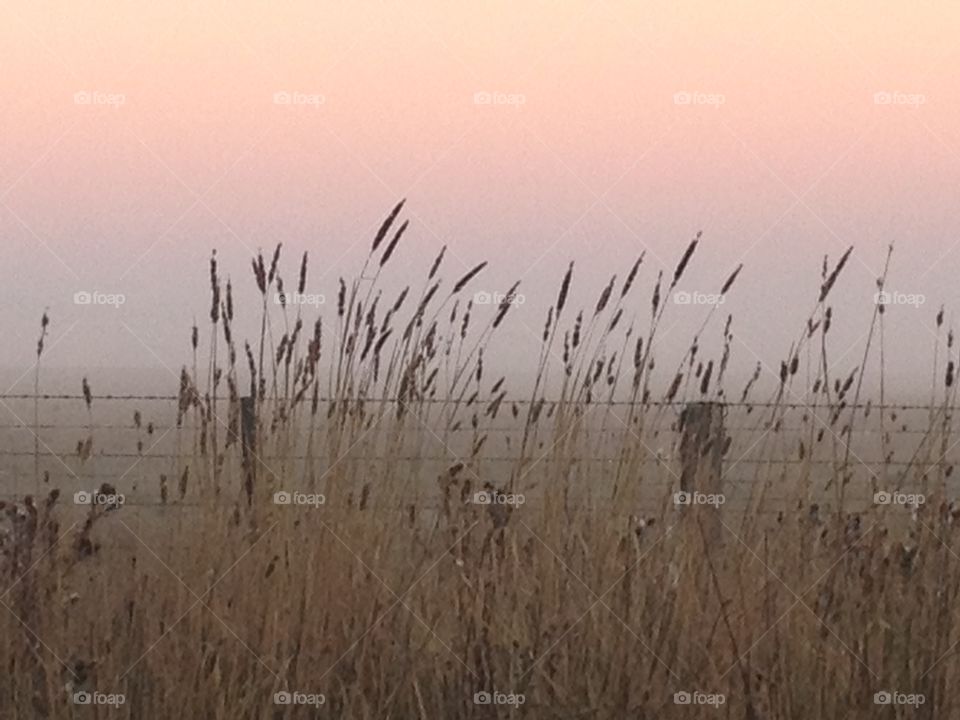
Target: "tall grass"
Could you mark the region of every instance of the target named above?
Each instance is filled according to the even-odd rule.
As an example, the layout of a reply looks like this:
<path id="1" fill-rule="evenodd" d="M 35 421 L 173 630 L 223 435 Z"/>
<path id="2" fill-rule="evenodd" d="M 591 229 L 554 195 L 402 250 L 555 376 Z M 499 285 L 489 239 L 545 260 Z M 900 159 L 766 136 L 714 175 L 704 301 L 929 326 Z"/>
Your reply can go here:
<path id="1" fill-rule="evenodd" d="M 657 364 L 658 335 L 700 244 L 692 239 L 673 269 L 647 277 L 644 256 L 603 286 L 588 307 L 571 305 L 577 269 L 571 264 L 544 319 L 535 381 L 526 389 L 487 375 L 485 358 L 513 309 L 519 283 L 509 288 L 499 306 L 479 306 L 472 297 L 486 263 L 445 281 L 444 250 L 396 297 L 387 297 L 380 283 L 408 230 L 401 201 L 379 227 L 359 277 L 339 280 L 337 298 L 313 317 L 286 293 L 310 291 L 310 257 L 300 257 L 293 285 L 286 281 L 282 248 L 253 258 L 259 333 L 248 342 L 237 336 L 234 288 L 211 257 L 209 334 L 191 328 L 192 359 L 180 371 L 175 465 L 159 482 L 160 511 L 152 515 L 111 502 L 123 488 L 104 485 L 98 502 L 78 510 L 57 491 L 4 504 L 0 538 L 1 716 L 13 718 L 494 718 L 872 718 L 887 710 L 874 704 L 877 692 L 923 695 L 920 717 L 957 715 L 955 649 L 960 633 L 953 610 L 960 590 L 955 522 L 960 515 L 947 493 L 956 369 L 952 333 L 934 352 L 950 354 L 932 395 L 928 424 L 908 461 L 878 476 L 859 462 L 855 430 L 872 412 L 861 400 L 863 369 L 884 347 L 884 312 L 876 310 L 862 363 L 850 374 L 837 375 L 830 360 L 834 292 L 851 254 L 825 266 L 806 321 L 777 369 L 757 365 L 746 388 L 730 388 L 729 369 L 736 344 L 732 318 L 712 309 L 677 366 Z M 680 475 L 671 444 L 678 430 L 675 409 L 689 402 L 742 403 L 739 419 L 754 422 L 753 455 L 772 461 L 740 466 L 735 436 L 725 443 L 725 489 L 738 505 L 720 512 L 721 540 L 705 531 L 704 512 L 684 512 L 672 502 Z M 910 489 L 925 493 L 926 504 L 905 508 L 873 503 L 874 493 Z M 276 692 L 324 696 L 320 708 L 276 704 Z M 76 694 L 123 694 L 120 707 L 75 704 Z M 895 419 L 880 407 L 884 454 L 892 452 Z M 524 698 L 523 705 L 481 704 L 477 692 Z M 724 700 L 721 706 L 677 704 L 685 692 Z M 731 268 L 715 291 L 733 293 L 742 268 Z M 799 428 L 788 428 L 789 406 L 807 403 Z M 715 355 L 702 344 L 711 332 L 721 341 Z M 255 423 L 243 423 L 243 403 L 255 408 Z M 499 447 L 493 432 L 505 424 L 512 428 Z M 291 505 L 276 493 L 300 493 Z M 83 382 L 88 415 L 93 394 Z"/>

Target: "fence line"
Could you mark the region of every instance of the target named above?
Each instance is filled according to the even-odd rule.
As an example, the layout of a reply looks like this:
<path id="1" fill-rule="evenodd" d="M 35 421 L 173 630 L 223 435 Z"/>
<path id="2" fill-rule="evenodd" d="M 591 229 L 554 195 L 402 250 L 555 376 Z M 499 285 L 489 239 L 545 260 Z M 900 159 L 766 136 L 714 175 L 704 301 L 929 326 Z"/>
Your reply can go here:
<path id="1" fill-rule="evenodd" d="M 44 424 L 20 423 L 0 424 L 0 431 L 8 430 L 39 431 L 86 431 L 111 430 L 136 431 L 148 437 L 152 434 L 161 434 L 165 431 L 199 429 L 200 426 L 192 423 L 179 426 L 147 422 L 140 426 L 124 424 Z M 522 424 L 513 426 L 481 426 L 477 431 L 470 427 L 442 428 L 443 433 L 461 434 L 508 433 L 523 429 Z M 853 433 L 859 435 L 879 435 L 886 432 L 896 436 L 911 435 L 929 435 L 929 430 L 892 429 L 882 430 L 878 428 L 853 427 Z M 734 426 L 727 429 L 731 432 L 740 433 L 762 433 L 773 428 L 760 425 L 753 426 Z M 615 426 L 607 428 L 590 428 L 591 434 L 608 435 L 623 434 L 623 429 Z M 809 426 L 781 426 L 777 433 L 784 434 L 809 432 Z M 671 428 L 657 428 L 662 432 L 672 431 Z"/>
<path id="2" fill-rule="evenodd" d="M 844 405 L 844 410 L 903 411 L 960 410 L 960 404 L 934 405 L 859 402 Z M 826 403 L 772 402 L 755 402 L 720 400 L 726 408 L 730 408 L 827 410 L 835 407 Z M 567 400 L 567 404 L 623 407 L 636 406 L 684 408 L 691 400 L 649 400 L 644 402 L 624 400 L 596 400 L 586 403 Z M 134 401 L 178 402 L 180 395 L 104 394 L 91 396 L 91 401 L 109 401 L 113 402 Z M 0 400 L 85 401 L 84 394 L 39 394 L 29 393 L 11 394 L 0 394 Z M 347 398 L 351 402 L 397 404 L 398 398 L 392 397 Z M 437 405 L 458 403 L 456 398 L 421 398 L 409 404 L 424 404 Z M 528 398 L 504 398 L 502 404 L 530 405 L 534 401 Z M 328 404 L 343 398 L 320 397 L 319 402 Z M 545 406 L 556 405 L 561 401 L 544 399 Z M 216 401 L 231 401 L 230 396 L 215 396 Z M 495 397 L 488 397 L 474 404 L 492 402 Z M 266 398 L 266 402 L 274 402 L 272 398 Z"/>
<path id="3" fill-rule="evenodd" d="M 195 452 L 190 446 L 182 452 L 154 452 L 155 446 L 145 453 L 140 445 L 136 451 L 98 451 L 86 457 L 74 448 L 60 453 L 49 448 L 17 450 L 8 446 L 0 450 L 0 458 L 16 458 L 63 462 L 67 460 L 78 467 L 55 466 L 44 473 L 47 478 L 66 479 L 95 483 L 99 481 L 141 478 L 158 479 L 171 464 L 180 461 L 179 468 L 196 458 Z M 34 432 L 78 431 L 85 433 L 103 431 L 136 431 L 139 441 L 149 443 L 153 437 L 178 429 L 191 433 L 199 428 L 199 423 L 190 422 L 178 425 L 143 422 L 55 424 L 32 424 L 21 420 L 17 423 L 0 424 L 0 430 L 27 430 Z M 757 453 L 768 457 L 729 457 L 732 465 L 745 468 L 778 466 L 786 468 L 800 466 L 835 469 L 843 464 L 837 458 L 824 455 L 801 457 L 779 446 L 773 453 L 762 451 Z M 180 398 L 175 395 L 104 394 L 86 397 L 82 394 L 8 394 L 0 395 L 0 400 L 95 402 L 154 402 L 177 403 Z M 360 449 L 362 453 L 348 454 L 335 462 L 365 462 L 375 466 L 414 463 L 433 463 L 450 464 L 460 459 L 456 454 L 419 454 L 415 452 L 387 456 Z M 600 441 L 587 448 L 589 454 L 550 456 L 537 459 L 547 467 L 555 466 L 558 460 L 566 464 L 574 462 L 590 466 L 612 465 L 623 460 L 622 453 Z M 922 474 L 950 467 L 948 459 L 912 458 L 906 461 L 881 458 L 864 460 L 858 456 L 855 464 L 870 468 L 889 467 L 899 473 L 913 469 Z M 781 438 L 792 433 L 802 436 L 814 429 L 810 424 L 778 426 L 759 418 L 755 426 L 734 426 L 723 429 L 728 438 L 736 434 L 747 435 L 748 440 L 760 433 L 769 433 L 776 428 Z M 656 466 L 675 467 L 682 459 L 673 446 L 673 439 L 679 431 L 679 426 L 664 423 L 657 430 L 669 438 L 670 452 L 650 452 L 633 460 L 643 467 Z M 772 408 L 813 412 L 836 412 L 836 407 L 795 403 L 718 402 L 714 403 L 692 403 L 696 406 L 721 404 L 726 408 Z M 295 467 L 307 460 L 325 461 L 322 452 L 301 453 L 258 457 L 258 463 L 268 465 L 286 461 Z M 931 414 L 934 409 L 926 405 L 860 403 L 843 408 L 896 412 L 921 410 Z M 521 420 L 514 426 L 496 426 L 476 429 L 469 427 L 441 430 L 457 436 L 516 431 L 524 427 Z M 508 448 L 504 455 L 498 446 L 492 454 L 470 459 L 479 464 L 515 464 L 522 460 Z M 593 427 L 588 431 L 598 437 L 621 436 L 632 446 L 631 430 L 625 426 Z M 133 467 L 123 473 L 95 472 L 91 466 L 100 460 L 133 462 Z M 691 403 L 679 400 L 642 403 L 642 407 L 688 408 Z M 0 474 L 4 481 L 30 480 L 34 472 L 11 470 Z M 148 502 L 138 504 L 144 507 L 204 507 L 203 503 L 196 504 Z M 349 398 L 351 402 L 398 404 L 395 398 Z M 894 435 L 930 435 L 933 430 L 913 430 L 888 428 Z M 593 408 L 632 405 L 624 401 L 594 401 L 588 405 Z M 864 427 L 853 431 L 858 435 L 880 435 L 885 430 Z M 432 405 L 457 402 L 449 398 L 429 398 L 420 401 Z M 517 400 L 512 402 L 529 405 L 531 400 Z M 116 464 L 105 463 L 110 470 L 116 469 Z M 960 409 L 960 405 L 951 406 L 947 410 Z M 329 398 L 323 398 L 324 403 L 334 402 Z M 483 399 L 481 406 L 493 400 Z M 211 458 L 205 452 L 204 463 Z M 556 406 L 558 400 L 546 401 Z M 598 455 L 608 448 L 612 450 L 608 453 Z M 114 448 L 122 443 L 112 441 Z M 750 455 L 756 443 L 745 454 Z M 218 399 L 229 402 L 228 396 Z M 659 442 L 649 437 L 651 444 Z M 465 458 L 470 450 L 464 450 Z"/>
<path id="4" fill-rule="evenodd" d="M 348 455 L 340 458 L 338 462 L 356 461 L 377 462 L 453 462 L 458 459 L 455 455 Z M 837 466 L 841 461 L 807 458 L 803 459 L 793 458 L 758 459 L 744 458 L 736 461 L 736 465 L 767 465 L 800 464 Z M 192 454 L 161 453 L 148 455 L 135 453 L 104 453 L 93 454 L 87 463 L 99 458 L 114 459 L 163 460 L 188 460 L 192 458 Z M 878 459 L 858 460 L 853 465 L 921 466 L 925 464 L 918 461 L 901 461 Z M 279 456 L 264 456 L 258 459 L 263 463 L 289 461 L 318 460 L 321 456 L 293 455 Z M 577 462 L 591 462 L 612 463 L 621 461 L 620 455 L 578 455 L 573 458 Z M 516 462 L 522 459 L 518 456 L 499 455 L 474 458 L 481 462 Z M 679 459 L 676 455 L 643 458 L 639 461 L 646 464 L 665 464 Z M 76 452 L 58 454 L 54 452 L 43 451 L 37 455 L 41 458 L 66 459 L 76 457 Z M 38 456 L 32 451 L 0 451 L 0 456 L 33 458 Z M 571 462 L 567 456 L 544 458 L 540 462 L 562 461 L 566 463 Z M 948 463 L 946 459 L 928 464 L 934 466 Z"/>

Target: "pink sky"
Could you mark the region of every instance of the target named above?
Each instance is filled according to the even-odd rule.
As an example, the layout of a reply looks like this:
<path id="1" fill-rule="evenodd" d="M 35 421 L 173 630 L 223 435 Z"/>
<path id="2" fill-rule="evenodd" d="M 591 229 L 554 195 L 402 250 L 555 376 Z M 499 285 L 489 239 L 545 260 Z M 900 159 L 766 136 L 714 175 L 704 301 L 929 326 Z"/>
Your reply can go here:
<path id="1" fill-rule="evenodd" d="M 0 231 L 5 252 L 0 298 L 18 303 L 9 333 L 32 342 L 37 316 L 48 305 L 63 329 L 78 321 L 76 336 L 63 341 L 61 362 L 102 362 L 105 342 L 119 365 L 151 364 L 157 359 L 140 347 L 110 344 L 118 319 L 80 314 L 69 300 L 77 289 L 126 292 L 128 318 L 151 319 L 150 349 L 171 364 L 182 359 L 182 330 L 204 310 L 205 258 L 217 246 L 226 268 L 242 275 L 251 250 L 283 240 L 293 254 L 308 248 L 328 276 L 315 278 L 321 292 L 360 265 L 373 228 L 399 197 L 408 196 L 413 223 L 397 270 L 418 273 L 442 244 L 450 244 L 453 272 L 490 257 L 490 282 L 499 288 L 522 276 L 530 293 L 549 294 L 570 258 L 594 287 L 646 248 L 653 263 L 670 267 L 696 230 L 705 231 L 704 259 L 694 280 L 712 284 L 740 261 L 747 263 L 743 309 L 759 326 L 742 332 L 759 344 L 767 302 L 797 303 L 800 320 L 815 289 L 821 257 L 857 245 L 850 292 L 868 293 L 889 241 L 901 243 L 894 278 L 906 291 L 927 292 L 931 305 L 957 300 L 953 279 L 960 270 L 957 217 L 960 170 L 960 89 L 955 82 L 960 6 L 945 2 L 881 7 L 874 3 L 638 3 L 608 2 L 361 3 L 214 3 L 202 8 L 167 3 L 34 3 L 0 7 Z M 30 362 L 22 341 L 0 352 L 2 366 Z"/>

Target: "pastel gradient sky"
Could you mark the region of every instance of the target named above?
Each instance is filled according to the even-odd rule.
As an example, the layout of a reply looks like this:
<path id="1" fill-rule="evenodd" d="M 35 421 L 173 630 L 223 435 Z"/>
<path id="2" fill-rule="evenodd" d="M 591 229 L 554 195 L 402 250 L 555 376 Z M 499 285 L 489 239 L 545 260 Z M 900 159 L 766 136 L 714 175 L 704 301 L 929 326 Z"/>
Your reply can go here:
<path id="1" fill-rule="evenodd" d="M 897 241 L 891 287 L 926 296 L 925 306 L 891 313 L 906 342 L 929 345 L 936 307 L 959 300 L 960 87 L 956 81 L 960 8 L 957 3 L 795 2 L 376 2 L 39 2 L 0 4 L 0 296 L 6 308 L 0 366 L 29 366 L 40 315 L 47 306 L 54 321 L 53 365 L 178 366 L 187 356 L 188 325 L 206 312 L 207 257 L 217 247 L 224 270 L 246 286 L 251 252 L 283 240 L 291 259 L 307 248 L 313 257 L 312 291 L 333 295 L 337 276 L 358 271 L 375 227 L 400 197 L 407 197 L 411 227 L 393 268 L 399 279 L 419 277 L 442 244 L 450 245 L 449 275 L 490 258 L 485 287 L 501 290 L 522 276 L 528 302 L 512 330 L 514 343 L 529 343 L 567 263 L 575 259 L 584 298 L 593 298 L 611 273 L 624 273 L 641 250 L 648 251 L 647 283 L 659 267 L 672 268 L 690 238 L 701 229 L 705 240 L 688 285 L 711 292 L 740 261 L 747 266 L 729 307 L 742 341 L 771 364 L 782 356 L 815 298 L 823 255 L 857 246 L 841 294 L 851 307 L 839 323 L 856 358 L 887 244 Z M 79 290 L 124 293 L 122 309 L 76 307 L 72 295 Z M 898 368 L 906 379 L 913 369 L 908 358 Z"/>

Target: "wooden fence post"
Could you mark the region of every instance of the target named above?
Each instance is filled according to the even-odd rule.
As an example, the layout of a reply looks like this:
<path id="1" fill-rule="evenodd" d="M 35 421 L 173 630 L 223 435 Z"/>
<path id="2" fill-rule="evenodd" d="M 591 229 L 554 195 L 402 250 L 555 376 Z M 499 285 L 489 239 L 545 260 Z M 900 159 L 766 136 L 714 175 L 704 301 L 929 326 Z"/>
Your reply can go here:
<path id="1" fill-rule="evenodd" d="M 253 490 L 255 485 L 256 467 L 256 440 L 257 436 L 256 419 L 256 402 L 254 397 L 242 397 L 241 402 L 241 424 L 242 454 L 244 477 L 244 488 L 247 498 L 248 506 L 252 506 Z"/>
<path id="2" fill-rule="evenodd" d="M 677 497 L 679 507 L 692 521 L 702 523 L 706 541 L 711 544 L 722 542 L 724 536 L 720 513 L 725 499 L 723 493 L 723 458 L 726 441 L 724 418 L 725 405 L 717 402 L 698 402 L 689 404 L 682 410 L 680 422 L 682 435 L 680 447 L 681 462 L 680 493 Z"/>

